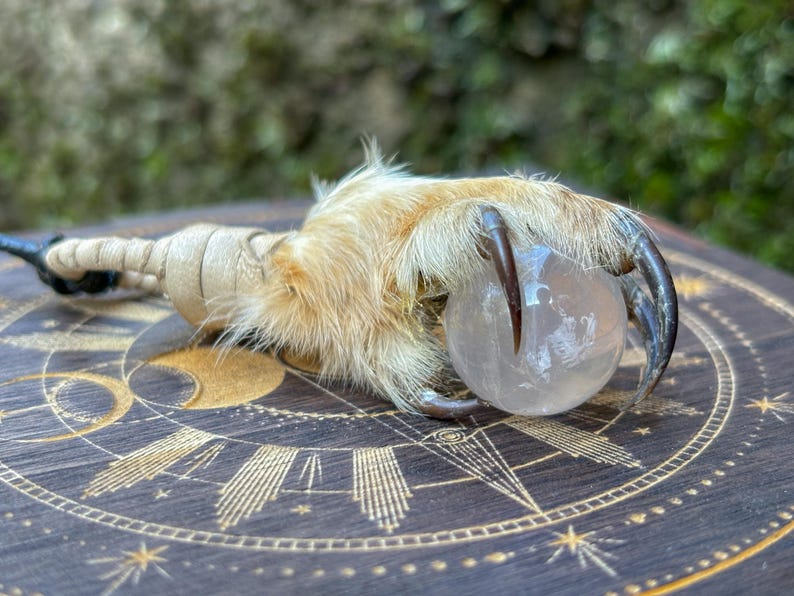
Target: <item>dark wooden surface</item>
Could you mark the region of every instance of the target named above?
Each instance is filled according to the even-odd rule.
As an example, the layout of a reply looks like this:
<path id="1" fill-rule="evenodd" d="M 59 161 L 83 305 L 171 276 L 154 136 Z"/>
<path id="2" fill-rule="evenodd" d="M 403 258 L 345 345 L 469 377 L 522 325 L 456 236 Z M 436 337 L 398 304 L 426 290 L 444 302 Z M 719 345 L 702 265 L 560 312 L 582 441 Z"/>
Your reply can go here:
<path id="1" fill-rule="evenodd" d="M 790 438 L 794 425 L 794 280 L 670 229 L 658 226 L 661 245 L 674 273 L 681 301 L 681 331 L 671 368 L 652 398 L 623 415 L 616 407 L 635 383 L 642 357 L 633 347 L 607 390 L 576 411 L 546 419 L 515 419 L 486 409 L 465 423 L 446 423 L 404 415 L 364 394 L 316 385 L 299 363 L 280 362 L 265 354 L 234 353 L 220 363 L 206 346 L 192 347 L 192 333 L 160 299 L 58 299 L 39 284 L 30 268 L 0 255 L 0 594 L 263 593 L 484 593 L 626 594 L 649 593 L 779 594 L 794 591 L 794 447 Z M 126 220 L 82 232 L 157 235 L 199 219 L 285 228 L 297 224 L 306 205 L 253 205 Z"/>

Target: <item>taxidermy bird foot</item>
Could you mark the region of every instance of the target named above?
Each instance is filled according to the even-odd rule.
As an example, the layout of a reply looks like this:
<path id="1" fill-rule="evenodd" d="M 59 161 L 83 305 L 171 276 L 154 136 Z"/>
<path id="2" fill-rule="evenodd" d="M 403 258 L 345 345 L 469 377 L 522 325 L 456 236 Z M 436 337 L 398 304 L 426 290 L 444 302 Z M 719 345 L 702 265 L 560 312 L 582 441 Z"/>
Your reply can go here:
<path id="1" fill-rule="evenodd" d="M 622 355 L 627 314 L 640 331 L 648 360 L 631 404 L 644 398 L 655 388 L 671 357 L 677 328 L 677 301 L 670 273 L 647 228 L 633 212 L 611 203 L 576 193 L 554 182 L 516 176 L 462 179 L 416 177 L 384 161 L 372 146 L 366 164 L 334 185 L 316 185 L 317 201 L 298 230 L 277 234 L 261 229 L 198 224 L 156 240 L 134 238 L 52 239 L 40 245 L 0 236 L 0 249 L 28 260 L 58 293 L 95 292 L 122 285 L 167 294 L 177 311 L 190 323 L 208 330 L 221 330 L 228 345 L 254 337 L 255 347 L 269 346 L 319 361 L 320 378 L 342 379 L 371 391 L 404 409 L 446 419 L 469 415 L 479 401 L 452 399 L 426 389 L 443 380 L 444 365 L 451 356 L 457 371 L 480 400 L 517 414 L 536 411 L 505 402 L 498 389 L 501 372 L 529 371 L 535 377 L 518 380 L 552 404 L 542 414 L 573 407 L 563 396 L 571 380 L 601 379 L 582 394 L 585 400 L 607 382 Z M 456 303 L 489 270 L 494 271 L 494 293 L 487 289 L 487 317 L 503 306 L 504 316 L 462 343 L 476 343 L 474 367 L 458 362 L 447 332 L 447 347 L 433 333 L 439 305 Z M 607 364 L 599 353 L 598 335 L 605 320 L 616 330 Z M 554 267 L 563 289 L 555 293 L 545 280 Z M 477 368 L 486 360 L 493 368 L 466 378 L 462 368 Z M 495 323 L 504 324 L 504 337 L 485 341 Z M 478 377 L 494 377 L 492 385 L 473 390 Z M 649 295 L 628 272 L 635 269 L 643 276 Z M 520 268 L 535 268 L 528 287 Z M 599 309 L 612 299 L 613 314 L 605 316 Z M 575 303 L 585 306 L 578 315 L 570 306 Z"/>

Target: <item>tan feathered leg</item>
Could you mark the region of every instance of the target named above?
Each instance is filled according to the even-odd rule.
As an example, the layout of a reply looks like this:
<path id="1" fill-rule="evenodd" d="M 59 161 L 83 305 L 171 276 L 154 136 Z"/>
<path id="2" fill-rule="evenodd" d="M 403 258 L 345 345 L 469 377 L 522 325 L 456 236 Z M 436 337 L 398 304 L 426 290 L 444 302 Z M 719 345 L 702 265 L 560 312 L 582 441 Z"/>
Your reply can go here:
<path id="1" fill-rule="evenodd" d="M 671 278 L 643 223 L 632 212 L 607 202 L 574 193 L 559 184 L 533 179 L 508 177 L 449 180 L 408 176 L 401 168 L 389 167 L 373 152 L 367 165 L 331 187 L 318 187 L 318 200 L 298 232 L 271 235 L 262 230 L 198 225 L 156 241 L 112 238 L 61 241 L 31 261 L 68 291 L 88 291 L 116 283 L 114 272 L 121 272 L 123 282 L 167 292 L 179 312 L 192 324 L 225 329 L 228 342 L 254 337 L 260 346 L 288 347 L 299 355 L 319 360 L 322 375 L 343 379 L 374 391 L 402 408 L 443 416 L 463 415 L 471 405 L 451 404 L 431 388 L 443 379 L 446 352 L 430 329 L 436 318 L 439 300 L 456 291 L 483 265 L 483 250 L 493 258 L 500 252 L 542 243 L 584 267 L 602 267 L 614 274 L 625 273 L 636 265 L 648 283 L 653 298 L 648 298 L 634 282 L 623 282 L 628 307 L 643 333 L 649 362 L 636 400 L 652 390 L 669 358 L 675 336 L 677 310 Z M 494 228 L 482 218 L 499 215 Z M 500 256 L 498 264 L 509 273 L 510 265 Z M 497 250 L 485 246 L 497 239 Z M 102 284 L 86 283 L 96 277 Z"/>

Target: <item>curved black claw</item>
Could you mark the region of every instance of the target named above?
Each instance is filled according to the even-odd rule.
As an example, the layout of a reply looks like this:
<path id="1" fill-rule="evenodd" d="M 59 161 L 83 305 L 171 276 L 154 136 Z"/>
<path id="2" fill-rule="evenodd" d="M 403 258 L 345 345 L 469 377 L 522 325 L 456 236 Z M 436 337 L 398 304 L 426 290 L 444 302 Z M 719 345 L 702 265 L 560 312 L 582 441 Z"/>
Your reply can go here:
<path id="1" fill-rule="evenodd" d="M 484 243 L 488 256 L 493 262 L 508 304 L 512 327 L 515 353 L 519 351 L 522 333 L 522 314 L 519 282 L 513 252 L 508 238 L 506 225 L 500 213 L 495 207 L 485 205 L 480 207 L 482 219 L 482 229 L 485 239 Z"/>
<path id="2" fill-rule="evenodd" d="M 427 389 L 421 393 L 421 401 L 417 406 L 418 411 L 423 414 L 433 418 L 447 420 L 459 419 L 471 414 L 477 409 L 482 407 L 483 403 L 476 398 L 471 398 L 458 400 L 449 398 L 442 395 L 431 389 Z"/>
<path id="3" fill-rule="evenodd" d="M 648 396 L 655 387 L 666 368 L 672 354 L 677 333 L 678 321 L 677 297 L 671 274 L 662 256 L 649 236 L 648 231 L 635 221 L 627 220 L 623 222 L 631 243 L 631 262 L 638 269 L 645 280 L 652 296 L 652 300 L 643 292 L 635 280 L 627 275 L 622 276 L 620 280 L 629 315 L 639 330 L 645 347 L 647 362 L 641 381 L 633 397 L 624 406 L 624 410 Z"/>
<path id="4" fill-rule="evenodd" d="M 98 293 L 117 287 L 120 275 L 114 271 L 90 271 L 78 280 L 71 280 L 55 275 L 46 264 L 45 257 L 47 252 L 50 247 L 63 239 L 62 235 L 55 235 L 40 243 L 0 234 L 0 250 L 21 258 L 36 267 L 39 278 L 56 292 L 62 294 L 87 293 Z"/>

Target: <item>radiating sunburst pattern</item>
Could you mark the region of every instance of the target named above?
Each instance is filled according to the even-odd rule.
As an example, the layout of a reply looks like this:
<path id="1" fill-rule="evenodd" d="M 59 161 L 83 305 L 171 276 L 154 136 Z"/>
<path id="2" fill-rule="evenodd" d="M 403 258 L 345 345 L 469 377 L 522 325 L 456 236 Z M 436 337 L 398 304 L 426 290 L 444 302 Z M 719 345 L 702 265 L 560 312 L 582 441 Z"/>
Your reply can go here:
<path id="1" fill-rule="evenodd" d="M 760 399 L 753 400 L 744 407 L 749 408 L 756 408 L 760 410 L 761 414 L 765 414 L 769 412 L 779 420 L 785 423 L 785 419 L 781 414 L 794 414 L 794 404 L 785 401 L 791 393 L 787 391 L 773 398 L 764 397 Z"/>
<path id="2" fill-rule="evenodd" d="M 89 560 L 89 564 L 110 564 L 114 565 L 109 571 L 100 576 L 100 580 L 111 580 L 103 592 L 103 596 L 112 594 L 130 579 L 133 585 L 138 584 L 143 574 L 151 567 L 164 577 L 170 577 L 160 564 L 167 562 L 166 558 L 162 557 L 161 553 L 168 549 L 167 544 L 150 550 L 144 542 L 136 551 L 123 551 L 120 557 L 108 557 Z"/>
<path id="3" fill-rule="evenodd" d="M 392 448 L 368 448 L 354 450 L 354 479 L 353 500 L 360 502 L 361 512 L 367 515 L 369 519 L 376 522 L 379 528 L 391 533 L 396 528 L 408 509 L 408 499 L 412 496 Z"/>
<path id="4" fill-rule="evenodd" d="M 547 544 L 556 549 L 546 562 L 548 564 L 555 562 L 566 552 L 577 559 L 581 568 L 586 568 L 591 563 L 611 577 L 617 576 L 617 571 L 606 561 L 613 561 L 617 559 L 615 555 L 604 550 L 606 545 L 618 545 L 625 542 L 621 540 L 596 537 L 596 532 L 577 533 L 570 524 L 565 532 L 553 532 L 556 538 Z"/>
<path id="5" fill-rule="evenodd" d="M 638 467 L 642 464 L 624 448 L 611 442 L 607 437 L 586 431 L 561 423 L 549 418 L 532 418 L 515 416 L 505 420 L 506 424 L 555 448 L 574 457 L 584 457 L 596 462 L 614 465 L 618 464 L 628 467 Z"/>
<path id="6" fill-rule="evenodd" d="M 426 448 L 440 456 L 451 464 L 525 507 L 535 512 L 539 512 L 541 508 L 511 468 L 507 464 L 499 451 L 494 445 L 486 432 L 466 432 L 462 429 L 443 429 L 430 434 L 423 443 Z"/>
<path id="7" fill-rule="evenodd" d="M 652 394 L 639 402 L 632 405 L 629 411 L 632 415 L 641 416 L 648 414 L 653 414 L 663 416 L 691 416 L 702 415 L 701 411 L 696 408 L 673 399 L 658 397 Z M 619 410 L 627 401 L 631 397 L 631 393 L 614 391 L 603 391 L 589 400 L 589 405 L 600 405 Z"/>
<path id="8" fill-rule="evenodd" d="M 320 458 L 317 453 L 311 453 L 306 459 L 300 475 L 300 480 L 306 482 L 305 490 L 311 490 L 315 482 L 315 481 L 322 482 L 322 467 Z"/>
<path id="9" fill-rule="evenodd" d="M 132 486 L 143 480 L 151 480 L 184 457 L 195 451 L 214 438 L 212 434 L 193 428 L 183 428 L 175 433 L 153 442 L 113 462 L 93 479 L 84 493 L 84 497 L 92 497 Z"/>
<path id="10" fill-rule="evenodd" d="M 219 526 L 224 529 L 235 526 L 241 521 L 262 510 L 265 504 L 276 499 L 289 469 L 300 450 L 296 448 L 273 445 L 262 445 L 242 466 L 229 482 L 224 485 L 220 492 L 221 496 L 216 506 Z"/>

